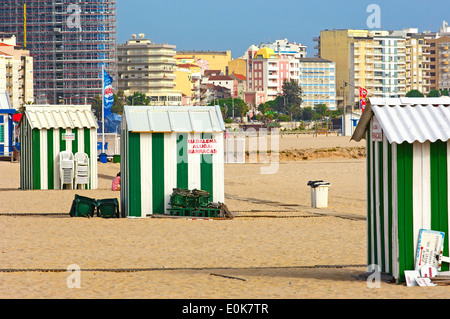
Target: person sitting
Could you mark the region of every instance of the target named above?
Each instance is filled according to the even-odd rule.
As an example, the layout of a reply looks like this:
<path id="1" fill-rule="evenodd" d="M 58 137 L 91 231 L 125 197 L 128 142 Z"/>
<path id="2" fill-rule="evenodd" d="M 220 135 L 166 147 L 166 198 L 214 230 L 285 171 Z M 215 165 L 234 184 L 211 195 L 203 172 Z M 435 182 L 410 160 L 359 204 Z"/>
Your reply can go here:
<path id="1" fill-rule="evenodd" d="M 120 176 L 120 171 L 114 179 L 112 183 L 112 191 L 120 191 L 120 181 L 121 177 Z"/>

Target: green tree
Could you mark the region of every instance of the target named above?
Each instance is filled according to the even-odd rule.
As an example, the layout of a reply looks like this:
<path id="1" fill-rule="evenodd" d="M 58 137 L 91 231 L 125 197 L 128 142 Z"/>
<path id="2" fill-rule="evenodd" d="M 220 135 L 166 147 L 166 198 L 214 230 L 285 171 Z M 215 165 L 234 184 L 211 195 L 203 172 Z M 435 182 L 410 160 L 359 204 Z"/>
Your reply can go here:
<path id="1" fill-rule="evenodd" d="M 424 96 L 420 91 L 416 90 L 412 90 L 406 93 L 406 97 L 424 97 Z"/>
<path id="2" fill-rule="evenodd" d="M 268 121 L 272 119 L 273 119 L 273 111 L 272 104 L 267 102 L 265 103 L 261 103 L 258 107 L 258 111 L 261 112 L 261 113 L 263 117 L 263 122 L 267 124 Z"/>
<path id="3" fill-rule="evenodd" d="M 133 95 L 129 96 L 128 95 L 127 101 L 129 105 L 138 105 L 143 106 L 148 105 L 150 104 L 150 100 L 144 93 L 136 92 Z"/>
<path id="4" fill-rule="evenodd" d="M 289 114 L 288 108 L 292 105 L 301 106 L 302 100 L 302 91 L 300 86 L 297 80 L 293 79 L 292 79 L 288 81 L 286 80 L 284 81 L 282 86 L 283 96 L 283 112 L 281 113 Z M 280 104 L 281 100 L 281 99 L 277 100 Z"/>
<path id="5" fill-rule="evenodd" d="M 449 93 L 447 89 L 443 89 L 440 94 L 442 95 L 440 96 L 449 96 Z"/>
<path id="6" fill-rule="evenodd" d="M 310 107 L 306 107 L 302 109 L 302 120 L 307 121 L 311 121 L 313 118 L 314 112 L 312 108 Z"/>
<path id="7" fill-rule="evenodd" d="M 433 90 L 431 90 L 427 96 L 428 97 L 440 97 L 441 95 L 439 91 L 440 90 L 435 89 Z"/>
<path id="8" fill-rule="evenodd" d="M 118 91 L 116 95 L 114 92 L 114 103 L 112 107 L 112 112 L 115 113 L 122 115 L 124 106 L 127 104 L 127 98 L 124 93 L 124 91 Z"/>
<path id="9" fill-rule="evenodd" d="M 318 104 L 314 106 L 314 112 L 316 116 L 314 117 L 318 118 L 322 118 L 328 116 L 330 112 L 329 108 L 324 104 Z"/>
<path id="10" fill-rule="evenodd" d="M 92 102 L 91 107 L 92 111 L 97 119 L 98 120 L 102 120 L 102 106 L 103 108 L 102 97 L 99 95 L 98 95 L 93 98 L 92 97 Z"/>

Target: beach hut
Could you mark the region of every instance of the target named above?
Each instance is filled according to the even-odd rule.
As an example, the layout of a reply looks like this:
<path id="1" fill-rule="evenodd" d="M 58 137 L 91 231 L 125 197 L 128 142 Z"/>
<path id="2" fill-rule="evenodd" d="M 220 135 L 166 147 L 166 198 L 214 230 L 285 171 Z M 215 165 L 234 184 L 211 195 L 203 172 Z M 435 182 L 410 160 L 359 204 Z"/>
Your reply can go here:
<path id="1" fill-rule="evenodd" d="M 449 256 L 450 230 L 450 111 L 450 98 L 371 98 L 352 137 L 356 141 L 366 138 L 367 143 L 367 179 L 368 265 L 377 265 L 381 271 L 390 274 L 399 281 L 404 281 L 404 270 L 415 270 L 415 260 L 420 230 L 424 229 L 445 232 L 443 256 Z M 442 264 L 442 271 L 448 271 L 448 264 Z"/>
<path id="2" fill-rule="evenodd" d="M 10 156 L 13 151 L 13 139 L 14 133 L 13 116 L 16 112 L 15 109 L 0 109 L 0 156 Z"/>
<path id="3" fill-rule="evenodd" d="M 89 156 L 90 177 L 89 190 L 98 188 L 97 165 L 97 124 L 90 106 L 67 106 L 33 105 L 26 107 L 20 123 L 20 141 L 21 145 L 20 158 L 20 181 L 21 189 L 49 190 L 61 188 L 59 157 L 60 151 L 68 151 L 73 153 L 84 152 Z"/>
<path id="4" fill-rule="evenodd" d="M 224 203 L 224 134 L 225 128 L 219 106 L 125 106 L 121 126 L 121 203 L 122 217 L 146 217 L 155 214 L 167 214 L 169 200 L 174 188 L 207 190 L 211 195 L 212 201 Z"/>

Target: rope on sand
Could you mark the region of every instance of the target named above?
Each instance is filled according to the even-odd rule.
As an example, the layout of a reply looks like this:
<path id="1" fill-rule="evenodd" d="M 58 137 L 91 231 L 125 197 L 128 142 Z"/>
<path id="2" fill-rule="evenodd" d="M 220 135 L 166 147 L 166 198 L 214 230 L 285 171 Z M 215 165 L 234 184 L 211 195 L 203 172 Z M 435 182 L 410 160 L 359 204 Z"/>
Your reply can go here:
<path id="1" fill-rule="evenodd" d="M 171 268 L 167 267 L 147 268 L 109 268 L 87 269 L 82 269 L 79 271 L 88 272 L 112 272 L 116 273 L 127 272 L 140 272 L 163 271 L 179 271 L 192 270 L 196 271 L 207 270 L 268 270 L 273 269 L 277 270 L 286 269 L 332 269 L 355 268 L 367 267 L 367 265 L 323 265 L 301 266 L 272 267 L 202 267 L 184 267 Z M 0 273 L 15 273 L 38 272 L 48 272 L 57 273 L 70 272 L 70 270 L 64 269 L 49 269 L 35 268 L 33 269 L 0 269 Z"/>

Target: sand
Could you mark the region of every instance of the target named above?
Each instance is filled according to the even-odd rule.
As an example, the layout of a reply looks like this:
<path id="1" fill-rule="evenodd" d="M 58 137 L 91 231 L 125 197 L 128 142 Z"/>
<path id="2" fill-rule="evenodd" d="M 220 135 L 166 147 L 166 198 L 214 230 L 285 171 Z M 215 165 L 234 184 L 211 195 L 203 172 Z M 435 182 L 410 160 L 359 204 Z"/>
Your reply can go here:
<path id="1" fill-rule="evenodd" d="M 354 277 L 366 272 L 366 160 L 362 157 L 352 158 L 331 154 L 325 158 L 306 160 L 282 160 L 274 174 L 262 175 L 261 171 L 268 163 L 238 164 L 225 164 L 226 205 L 236 214 L 233 220 L 199 220 L 156 218 L 134 219 L 69 218 L 68 213 L 75 193 L 96 198 L 119 198 L 119 193 L 110 190 L 112 180 L 121 167 L 116 163 L 99 164 L 99 190 L 82 190 L 26 191 L 19 190 L 19 164 L 0 160 L 0 298 L 62 298 L 229 299 L 252 298 L 263 299 L 358 299 L 411 298 L 424 299 L 449 297 L 450 286 L 422 288 L 381 282 L 380 288 L 369 288 L 367 283 Z M 350 142 L 348 137 L 294 136 L 280 138 L 280 151 L 315 149 L 364 147 L 364 142 Z M 316 179 L 328 180 L 331 184 L 329 191 L 329 207 L 325 209 L 311 208 L 308 181 Z M 68 288 L 68 265 L 77 265 L 80 270 L 80 288 Z"/>

